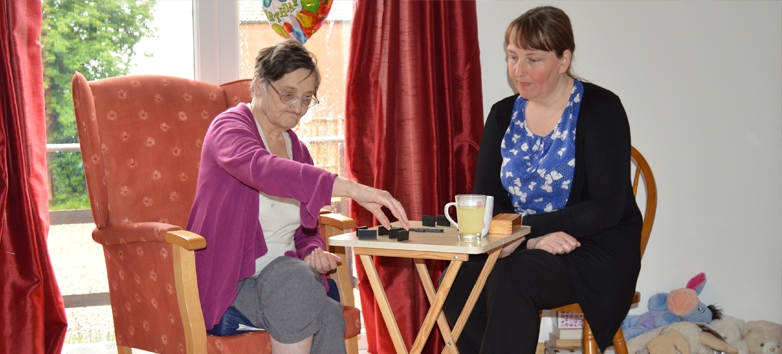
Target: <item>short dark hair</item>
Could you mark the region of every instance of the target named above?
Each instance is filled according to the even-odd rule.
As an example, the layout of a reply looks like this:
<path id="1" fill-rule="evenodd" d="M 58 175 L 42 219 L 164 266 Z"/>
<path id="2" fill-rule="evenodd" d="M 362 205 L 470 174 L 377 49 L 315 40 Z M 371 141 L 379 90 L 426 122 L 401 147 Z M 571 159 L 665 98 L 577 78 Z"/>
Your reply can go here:
<path id="1" fill-rule="evenodd" d="M 254 75 L 257 77 L 265 84 L 276 81 L 288 74 L 299 69 L 303 69 L 310 70 L 311 74 L 315 74 L 315 93 L 317 93 L 321 78 L 317 65 L 317 61 L 313 53 L 307 50 L 302 44 L 295 40 L 291 39 L 287 39 L 272 46 L 261 49 L 256 57 L 255 64 Z M 254 88 L 251 83 L 251 93 L 254 93 Z"/>
<path id="2" fill-rule="evenodd" d="M 518 48 L 548 51 L 553 51 L 557 56 L 561 58 L 565 50 L 570 50 L 572 55 L 575 50 L 575 44 L 573 32 L 570 20 L 566 13 L 562 10 L 558 8 L 550 6 L 541 6 L 529 10 L 511 22 L 506 30 L 505 37 L 505 44 L 514 43 Z M 568 67 L 568 75 L 573 76 Z"/>

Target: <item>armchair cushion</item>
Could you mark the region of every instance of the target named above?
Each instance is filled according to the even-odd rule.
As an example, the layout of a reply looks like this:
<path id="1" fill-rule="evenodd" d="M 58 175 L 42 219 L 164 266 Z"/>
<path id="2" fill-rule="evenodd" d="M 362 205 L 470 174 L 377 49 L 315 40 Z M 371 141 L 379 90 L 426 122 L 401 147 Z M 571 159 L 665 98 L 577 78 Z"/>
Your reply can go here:
<path id="1" fill-rule="evenodd" d="M 232 306 L 231 306 L 225 312 L 218 323 L 211 329 L 206 331 L 208 334 L 219 336 L 235 335 L 254 330 L 258 330 L 242 313 Z"/>

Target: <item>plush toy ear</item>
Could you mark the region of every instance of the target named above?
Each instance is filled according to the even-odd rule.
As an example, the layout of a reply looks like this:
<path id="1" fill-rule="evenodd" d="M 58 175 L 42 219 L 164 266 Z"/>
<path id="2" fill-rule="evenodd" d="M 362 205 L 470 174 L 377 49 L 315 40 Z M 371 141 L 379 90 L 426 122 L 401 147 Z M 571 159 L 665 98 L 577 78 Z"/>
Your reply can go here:
<path id="1" fill-rule="evenodd" d="M 720 338 L 718 338 L 711 334 L 707 332 L 700 332 L 699 335 L 700 343 L 705 346 L 715 350 L 715 351 L 730 354 L 738 354 L 738 350 L 734 347 L 730 345 Z"/>
<path id="2" fill-rule="evenodd" d="M 695 290 L 697 294 L 700 294 L 704 287 L 706 282 L 706 278 L 705 273 L 702 272 L 697 275 L 688 281 L 686 288 L 690 289 Z"/>
<path id="3" fill-rule="evenodd" d="M 653 311 L 663 311 L 667 310 L 667 303 L 668 293 L 659 293 L 651 296 L 648 301 L 648 310 Z"/>
<path id="4" fill-rule="evenodd" d="M 679 330 L 671 330 L 651 340 L 646 346 L 649 352 L 649 353 L 662 354 L 691 354 L 691 349 L 688 343 Z"/>

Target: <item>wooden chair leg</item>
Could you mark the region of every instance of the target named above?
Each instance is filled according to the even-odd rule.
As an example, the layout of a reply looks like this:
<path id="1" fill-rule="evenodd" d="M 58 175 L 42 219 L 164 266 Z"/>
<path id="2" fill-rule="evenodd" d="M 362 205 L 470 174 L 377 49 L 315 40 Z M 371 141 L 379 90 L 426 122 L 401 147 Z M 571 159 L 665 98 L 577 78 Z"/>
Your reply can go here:
<path id="1" fill-rule="evenodd" d="M 584 322 L 582 343 L 583 349 L 583 354 L 598 354 L 599 352 L 597 344 L 590 326 L 587 320 L 585 318 Z"/>
<path id="2" fill-rule="evenodd" d="M 346 349 L 346 353 L 349 354 L 358 354 L 358 338 L 357 336 L 352 338 L 345 340 Z"/>
<path id="3" fill-rule="evenodd" d="M 621 327 L 620 327 L 615 334 L 614 338 L 613 339 L 613 345 L 617 354 L 628 354 L 628 351 L 626 342 Z"/>

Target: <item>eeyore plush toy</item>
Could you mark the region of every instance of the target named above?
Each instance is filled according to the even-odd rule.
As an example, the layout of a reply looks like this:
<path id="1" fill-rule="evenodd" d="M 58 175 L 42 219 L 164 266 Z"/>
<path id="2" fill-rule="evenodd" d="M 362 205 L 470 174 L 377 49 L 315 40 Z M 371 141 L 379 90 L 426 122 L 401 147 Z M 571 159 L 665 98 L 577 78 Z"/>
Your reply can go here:
<path id="1" fill-rule="evenodd" d="M 720 319 L 722 315 L 721 310 L 713 305 L 706 305 L 700 301 L 698 297 L 706 283 L 705 273 L 700 273 L 691 279 L 685 288 L 676 289 L 668 293 L 659 293 L 652 296 L 648 302 L 648 312 L 638 315 L 628 315 L 621 325 L 626 341 L 641 334 L 656 328 L 682 321 L 708 323 L 716 319 Z"/>

